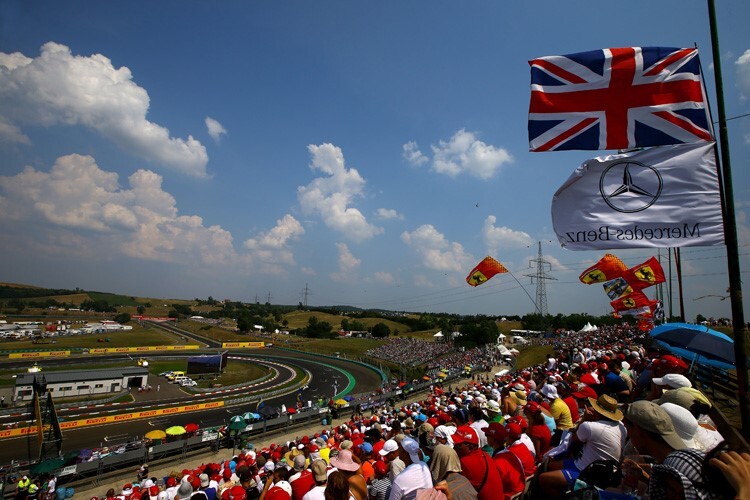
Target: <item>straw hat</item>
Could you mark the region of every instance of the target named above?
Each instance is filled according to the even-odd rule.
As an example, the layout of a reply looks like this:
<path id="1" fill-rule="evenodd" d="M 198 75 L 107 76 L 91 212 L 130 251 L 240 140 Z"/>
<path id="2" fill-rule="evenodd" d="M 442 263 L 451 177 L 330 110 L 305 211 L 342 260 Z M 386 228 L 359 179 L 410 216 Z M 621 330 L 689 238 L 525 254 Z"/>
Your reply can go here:
<path id="1" fill-rule="evenodd" d="M 596 411 L 607 418 L 615 421 L 619 421 L 623 419 L 623 413 L 618 407 L 617 402 L 614 398 L 605 394 L 596 399 L 592 398 L 588 398 L 589 402 Z"/>

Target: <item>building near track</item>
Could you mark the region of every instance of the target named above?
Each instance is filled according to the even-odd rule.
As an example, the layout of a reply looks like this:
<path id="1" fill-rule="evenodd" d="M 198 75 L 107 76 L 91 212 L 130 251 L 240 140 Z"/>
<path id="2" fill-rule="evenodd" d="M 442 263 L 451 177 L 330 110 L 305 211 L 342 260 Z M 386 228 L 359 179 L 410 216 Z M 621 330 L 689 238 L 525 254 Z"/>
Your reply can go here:
<path id="1" fill-rule="evenodd" d="M 144 387 L 148 385 L 148 369 L 143 367 L 122 367 L 118 368 L 91 370 L 79 370 L 27 373 L 18 375 L 15 382 L 14 395 L 16 401 L 31 401 L 33 396 L 33 384 L 35 379 L 46 384 L 47 390 L 52 394 L 53 398 L 70 397 L 79 397 L 102 394 L 116 393 L 128 388 Z"/>

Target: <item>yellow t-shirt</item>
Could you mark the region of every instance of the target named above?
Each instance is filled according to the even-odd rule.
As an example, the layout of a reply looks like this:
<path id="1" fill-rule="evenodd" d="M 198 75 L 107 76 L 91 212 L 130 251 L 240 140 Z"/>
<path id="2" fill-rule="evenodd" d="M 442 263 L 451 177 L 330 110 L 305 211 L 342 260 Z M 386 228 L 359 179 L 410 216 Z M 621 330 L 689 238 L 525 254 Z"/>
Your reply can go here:
<path id="1" fill-rule="evenodd" d="M 570 429 L 574 427 L 569 407 L 560 397 L 550 403 L 550 413 L 555 420 L 557 428 L 564 430 Z"/>

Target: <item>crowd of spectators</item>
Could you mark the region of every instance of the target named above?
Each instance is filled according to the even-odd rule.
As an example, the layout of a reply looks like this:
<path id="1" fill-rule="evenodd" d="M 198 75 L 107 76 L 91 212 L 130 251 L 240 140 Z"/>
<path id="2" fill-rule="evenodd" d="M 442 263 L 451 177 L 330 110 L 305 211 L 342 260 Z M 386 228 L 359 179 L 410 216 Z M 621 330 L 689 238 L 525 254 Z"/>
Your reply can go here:
<path id="1" fill-rule="evenodd" d="M 556 498 L 572 494 L 596 490 L 615 498 L 750 498 L 750 453 L 746 450 L 730 450 L 708 416 L 712 403 L 686 376 L 688 365 L 681 358 L 643 348 L 638 332 L 618 327 L 555 339 L 545 363 L 499 376 L 483 376 L 457 387 L 435 384 L 423 399 L 396 407 L 384 406 L 353 415 L 345 423 L 288 441 L 257 449 L 251 445 L 220 462 L 123 485 L 122 491 L 106 491 L 107 500 L 252 500 L 292 500 L 481 499 L 515 499 L 526 493 L 532 498 Z"/>
<path id="2" fill-rule="evenodd" d="M 452 341 L 446 341 L 434 342 L 405 337 L 396 337 L 384 340 L 383 344 L 373 349 L 366 351 L 365 355 L 406 366 L 417 366 L 439 358 L 442 356 L 456 351 Z"/>

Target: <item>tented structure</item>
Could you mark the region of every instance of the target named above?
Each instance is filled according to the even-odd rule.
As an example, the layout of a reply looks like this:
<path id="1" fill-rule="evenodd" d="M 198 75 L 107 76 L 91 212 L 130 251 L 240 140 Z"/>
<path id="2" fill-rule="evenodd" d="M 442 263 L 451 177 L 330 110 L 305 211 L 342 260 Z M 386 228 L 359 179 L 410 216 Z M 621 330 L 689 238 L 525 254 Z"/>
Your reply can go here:
<path id="1" fill-rule="evenodd" d="M 598 331 L 598 327 L 594 325 L 593 324 L 592 326 L 590 322 L 586 322 L 588 323 L 577 333 L 585 333 L 594 331 Z"/>

